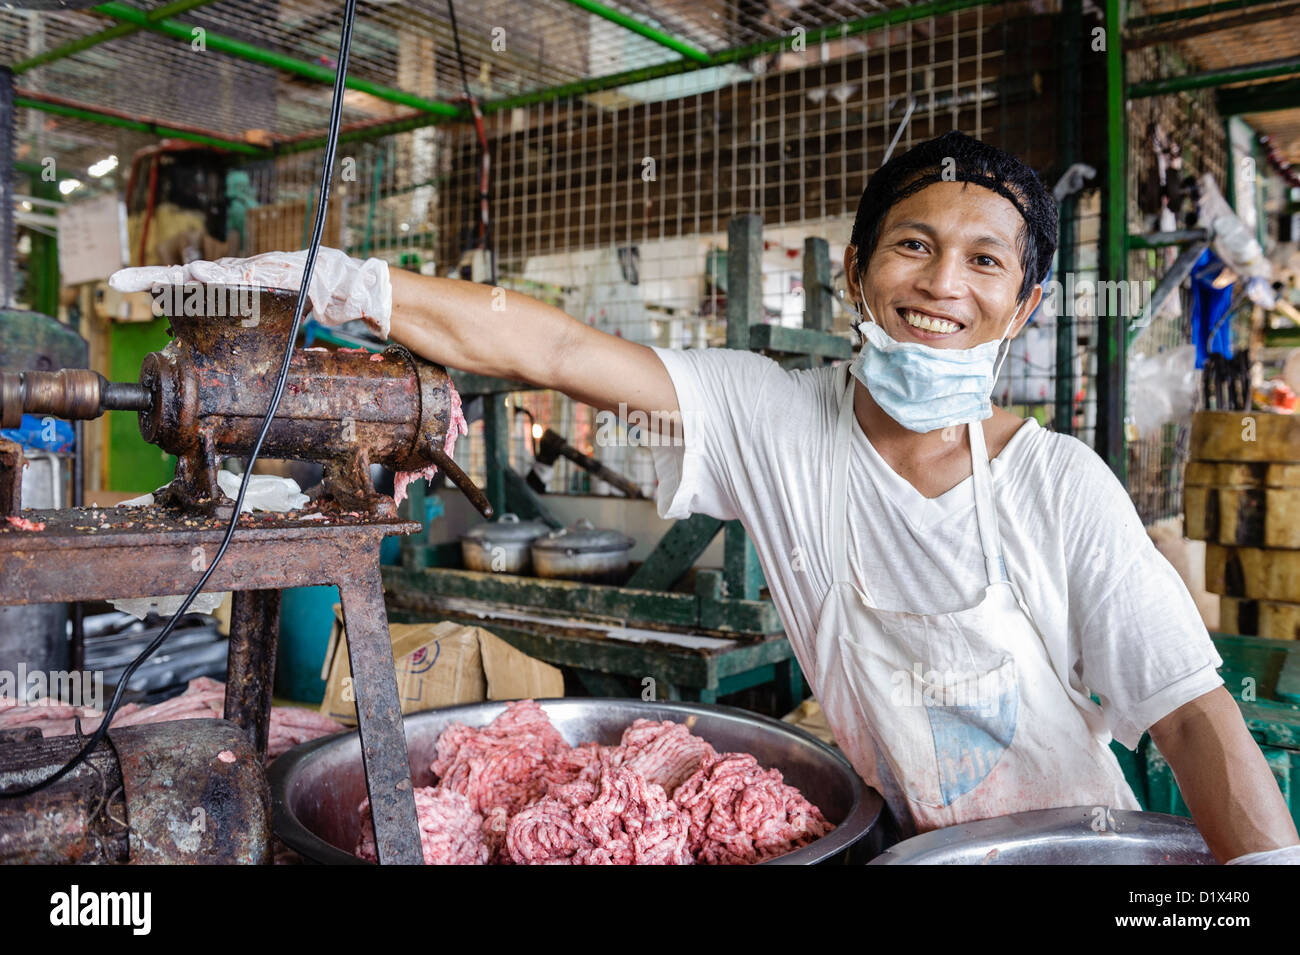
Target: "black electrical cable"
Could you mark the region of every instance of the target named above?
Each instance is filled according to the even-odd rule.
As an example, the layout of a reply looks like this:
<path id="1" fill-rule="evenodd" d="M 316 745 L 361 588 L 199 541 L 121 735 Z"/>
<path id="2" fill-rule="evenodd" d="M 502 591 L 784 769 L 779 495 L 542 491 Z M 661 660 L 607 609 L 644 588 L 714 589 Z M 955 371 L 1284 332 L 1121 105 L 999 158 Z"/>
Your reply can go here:
<path id="1" fill-rule="evenodd" d="M 0 793 L 0 799 L 28 796 L 56 782 L 74 769 L 103 741 L 132 675 L 165 641 L 212 575 L 225 553 L 236 529 L 253 468 L 280 403 L 286 384 L 295 344 L 304 313 L 313 269 L 322 238 L 341 117 L 342 96 L 349 56 L 356 0 L 346 0 L 330 115 L 325 158 L 322 171 L 319 200 L 310 244 L 308 249 L 293 320 L 273 395 L 248 461 L 236 500 L 232 517 L 217 553 L 202 576 L 159 635 L 127 666 L 118 682 L 113 698 L 98 727 L 84 747 L 68 762 L 51 776 L 33 785 Z"/>

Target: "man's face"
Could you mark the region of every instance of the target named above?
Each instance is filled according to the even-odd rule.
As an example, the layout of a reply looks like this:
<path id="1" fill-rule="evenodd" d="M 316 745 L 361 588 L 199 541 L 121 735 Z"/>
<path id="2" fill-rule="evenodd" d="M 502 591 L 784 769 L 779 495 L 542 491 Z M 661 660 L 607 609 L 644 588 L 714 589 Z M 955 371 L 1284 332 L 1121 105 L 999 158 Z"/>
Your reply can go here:
<path id="1" fill-rule="evenodd" d="M 1024 278 L 1015 241 L 1024 222 L 1015 207 L 1001 195 L 973 183 L 938 181 L 894 205 L 886 215 L 874 253 L 867 266 L 865 284 L 859 288 L 855 248 L 847 248 L 845 265 L 850 294 L 857 301 L 864 299 L 889 336 L 900 342 L 914 341 L 940 348 L 968 348 L 1001 338 L 1014 314 L 1016 318 L 1007 337 L 1014 337 L 1042 298 L 1042 286 L 1036 286 L 1017 312 L 1016 297 Z"/>

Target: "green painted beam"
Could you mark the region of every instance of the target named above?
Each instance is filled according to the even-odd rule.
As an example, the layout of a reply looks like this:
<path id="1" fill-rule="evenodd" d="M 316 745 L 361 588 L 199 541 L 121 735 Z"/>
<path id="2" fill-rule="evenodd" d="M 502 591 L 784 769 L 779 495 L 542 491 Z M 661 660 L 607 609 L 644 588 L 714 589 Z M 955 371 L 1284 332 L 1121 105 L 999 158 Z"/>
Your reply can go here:
<path id="1" fill-rule="evenodd" d="M 1300 74 L 1300 57 L 1289 57 L 1257 64 L 1238 66 L 1173 77 L 1169 77 L 1132 85 L 1126 91 L 1130 100 L 1196 89 L 1220 87 L 1228 84 Z"/>
<path id="2" fill-rule="evenodd" d="M 825 238 L 810 236 L 805 238 L 803 259 L 802 280 L 804 299 L 803 328 L 819 332 L 830 332 L 833 322 L 831 276 L 832 272 L 830 260 L 829 244 Z"/>
<path id="3" fill-rule="evenodd" d="M 710 58 L 708 53 L 595 0 L 565 0 L 570 4 L 609 21 L 691 59 L 701 63 L 708 63 Z"/>
<path id="4" fill-rule="evenodd" d="M 1106 77 L 1107 157 L 1103 227 L 1103 275 L 1108 281 L 1123 282 L 1126 272 L 1127 203 L 1126 174 L 1127 152 L 1122 0 L 1106 0 Z M 1126 318 L 1108 313 L 1098 318 L 1097 388 L 1098 397 L 1094 444 L 1096 450 L 1122 483 L 1126 484 L 1126 452 L 1124 438 L 1125 394 L 1124 344 Z"/>
<path id="5" fill-rule="evenodd" d="M 335 69 L 319 64 L 301 60 L 239 40 L 204 30 L 204 43 L 207 49 L 270 67 L 330 85 L 335 82 Z M 427 99 L 396 88 L 374 83 L 355 76 L 345 77 L 346 88 L 367 93 L 381 99 L 447 118 L 461 118 L 465 113 L 460 105 Z M 95 6 L 95 12 L 188 43 L 193 42 L 196 26 L 169 19 L 152 20 L 145 12 L 116 1 Z"/>
<path id="6" fill-rule="evenodd" d="M 138 32 L 143 26 L 133 23 L 120 23 L 114 26 L 71 41 L 15 64 L 11 70 L 17 75 L 39 66 L 63 59 L 105 42 Z M 156 21 L 180 14 L 211 3 L 216 0 L 177 0 L 171 3 L 150 11 L 145 15 L 147 20 Z M 97 12 L 93 9 L 87 12 Z"/>
<path id="7" fill-rule="evenodd" d="M 1250 113 L 1274 112 L 1287 109 L 1300 108 L 1300 78 L 1240 87 L 1219 88 L 1215 94 L 1215 104 L 1220 115 L 1225 117 Z"/>
<path id="8" fill-rule="evenodd" d="M 427 593 L 432 597 L 457 597 L 527 607 L 538 607 L 552 612 L 585 614 L 627 620 L 653 620 L 669 625 L 698 627 L 699 601 L 695 595 L 583 584 L 576 582 L 442 568 L 409 569 L 393 568 L 393 584 L 413 591 Z"/>
<path id="9" fill-rule="evenodd" d="M 628 587 L 651 590 L 669 590 L 690 570 L 722 528 L 722 521 L 702 514 L 695 514 L 686 519 L 676 521 L 660 540 L 652 552 L 627 582 Z"/>
<path id="10" fill-rule="evenodd" d="M 131 119 L 96 110 L 90 107 L 53 103 L 20 95 L 14 95 L 14 105 L 34 109 L 44 112 L 159 136 L 197 142 L 248 155 L 260 157 L 267 155 L 266 151 L 246 143 L 173 127 L 150 121 Z"/>
<path id="11" fill-rule="evenodd" d="M 486 486 L 483 490 L 492 507 L 495 517 L 505 512 L 505 485 L 503 472 L 509 468 L 509 451 L 512 419 L 504 393 L 484 396 L 484 432 Z"/>
<path id="12" fill-rule="evenodd" d="M 846 359 L 852 356 L 852 346 L 848 340 L 826 331 L 769 324 L 758 324 L 750 327 L 749 350 L 816 356 L 835 359 Z"/>

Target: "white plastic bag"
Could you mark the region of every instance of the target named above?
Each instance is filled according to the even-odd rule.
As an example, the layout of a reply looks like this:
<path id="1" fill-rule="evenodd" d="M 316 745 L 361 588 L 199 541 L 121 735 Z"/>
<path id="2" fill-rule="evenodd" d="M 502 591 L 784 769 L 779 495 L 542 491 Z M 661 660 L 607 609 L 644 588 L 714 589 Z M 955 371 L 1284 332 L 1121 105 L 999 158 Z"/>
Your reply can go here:
<path id="1" fill-rule="evenodd" d="M 1150 438 L 1157 434 L 1161 426 L 1167 423 L 1189 423 L 1194 410 L 1199 377 L 1195 368 L 1196 350 L 1194 345 L 1187 344 L 1152 355 L 1136 354 L 1130 357 L 1128 379 L 1128 406 L 1141 438 Z"/>

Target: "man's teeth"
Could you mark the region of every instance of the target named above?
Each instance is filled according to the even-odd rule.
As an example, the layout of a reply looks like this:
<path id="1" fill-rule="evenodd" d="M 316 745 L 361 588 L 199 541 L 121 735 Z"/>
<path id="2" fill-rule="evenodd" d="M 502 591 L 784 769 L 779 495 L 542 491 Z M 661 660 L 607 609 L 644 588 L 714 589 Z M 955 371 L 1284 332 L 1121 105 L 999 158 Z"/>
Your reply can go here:
<path id="1" fill-rule="evenodd" d="M 904 310 L 901 314 L 910 325 L 925 330 L 944 334 L 957 331 L 962 326 L 947 320 L 933 317 L 919 312 Z"/>

